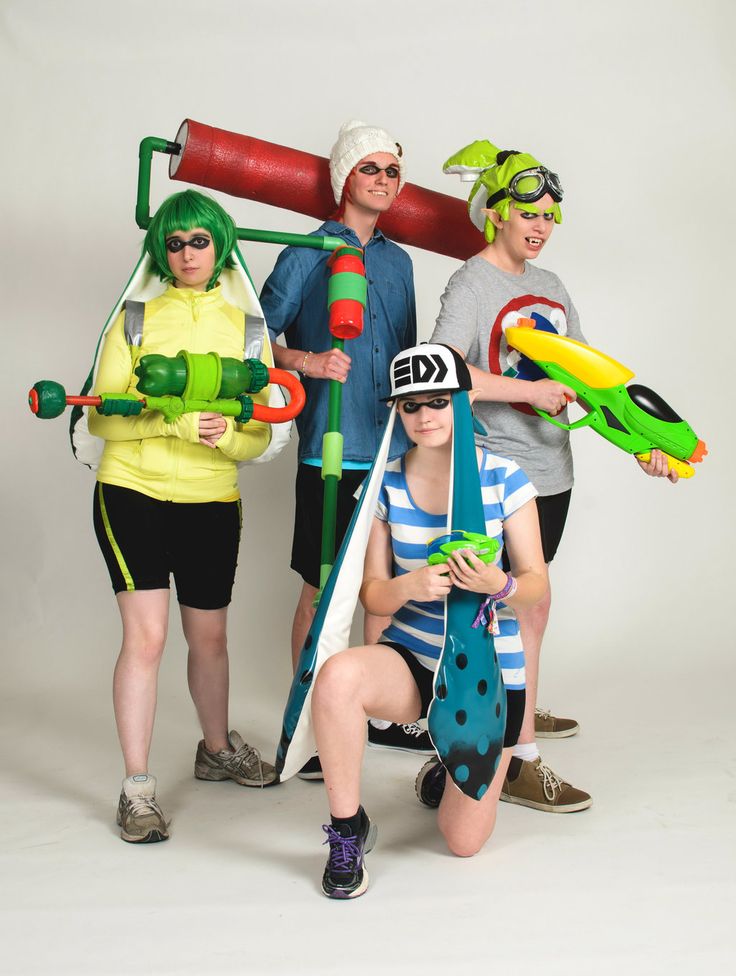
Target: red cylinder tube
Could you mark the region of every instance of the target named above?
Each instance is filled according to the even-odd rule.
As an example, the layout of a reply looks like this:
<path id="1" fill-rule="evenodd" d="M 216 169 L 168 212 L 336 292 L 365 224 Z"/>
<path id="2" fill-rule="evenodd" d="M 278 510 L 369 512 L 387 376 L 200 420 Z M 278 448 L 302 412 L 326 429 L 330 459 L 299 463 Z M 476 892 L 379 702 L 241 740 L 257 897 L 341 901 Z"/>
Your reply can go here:
<path id="1" fill-rule="evenodd" d="M 170 177 L 230 194 L 325 220 L 336 208 L 329 177 L 329 164 L 326 158 L 203 124 L 187 118 L 182 124 L 175 141 L 182 146 L 181 154 L 170 157 Z M 478 252 L 484 245 L 483 235 L 470 223 L 465 201 L 407 183 L 389 211 L 381 215 L 378 226 L 392 240 L 463 260 Z"/>
<path id="2" fill-rule="evenodd" d="M 353 299 L 338 299 L 331 304 L 329 311 L 329 319 L 328 326 L 331 335 L 342 340 L 357 338 L 363 331 L 363 307 L 359 302 Z"/>

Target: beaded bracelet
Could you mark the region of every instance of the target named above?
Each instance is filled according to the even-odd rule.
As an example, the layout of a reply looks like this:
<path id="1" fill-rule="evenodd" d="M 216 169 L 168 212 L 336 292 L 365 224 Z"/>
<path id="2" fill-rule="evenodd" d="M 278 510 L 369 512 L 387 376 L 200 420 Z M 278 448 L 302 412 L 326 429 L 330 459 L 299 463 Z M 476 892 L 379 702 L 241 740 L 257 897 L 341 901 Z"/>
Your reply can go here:
<path id="1" fill-rule="evenodd" d="M 311 350 L 305 353 L 301 366 L 301 368 L 299 371 L 302 375 L 307 376 L 306 368 L 307 362 L 309 357 L 313 354 Z"/>

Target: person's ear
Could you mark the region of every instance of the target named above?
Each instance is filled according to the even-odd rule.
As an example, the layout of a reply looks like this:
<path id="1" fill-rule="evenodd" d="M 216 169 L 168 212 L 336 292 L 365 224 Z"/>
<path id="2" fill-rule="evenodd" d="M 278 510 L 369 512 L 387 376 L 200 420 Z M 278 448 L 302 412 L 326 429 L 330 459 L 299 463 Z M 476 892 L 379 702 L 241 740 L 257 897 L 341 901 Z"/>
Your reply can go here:
<path id="1" fill-rule="evenodd" d="M 481 389 L 473 389 L 468 391 L 468 395 L 469 401 L 472 406 L 481 393 Z"/>
<path id="2" fill-rule="evenodd" d="M 494 209 L 483 208 L 481 211 L 491 222 L 493 224 L 497 231 L 502 228 L 504 221 L 498 212 Z"/>

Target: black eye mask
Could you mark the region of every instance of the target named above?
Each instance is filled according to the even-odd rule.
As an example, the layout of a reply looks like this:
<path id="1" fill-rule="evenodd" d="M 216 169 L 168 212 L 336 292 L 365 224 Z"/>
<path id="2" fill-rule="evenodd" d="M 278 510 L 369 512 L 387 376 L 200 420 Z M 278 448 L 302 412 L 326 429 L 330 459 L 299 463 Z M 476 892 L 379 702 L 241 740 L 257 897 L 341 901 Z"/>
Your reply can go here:
<path id="1" fill-rule="evenodd" d="M 187 241 L 180 238 L 171 238 L 166 241 L 166 248 L 171 253 L 177 253 L 181 251 L 187 246 L 191 247 L 197 250 L 204 250 L 210 245 L 211 239 L 202 235 L 196 235 Z"/>
<path id="2" fill-rule="evenodd" d="M 407 414 L 412 414 L 417 412 L 422 407 L 427 407 L 434 410 L 440 410 L 446 408 L 450 403 L 450 398 L 438 397 L 429 401 L 419 402 L 408 399 L 404 400 L 400 400 L 400 407 L 403 412 Z"/>
<path id="3" fill-rule="evenodd" d="M 400 174 L 400 170 L 398 166 L 393 163 L 386 167 L 380 167 L 373 163 L 368 163 L 358 167 L 358 172 L 359 172 L 365 175 L 376 175 L 380 172 L 384 172 L 387 178 L 392 179 L 398 179 Z"/>

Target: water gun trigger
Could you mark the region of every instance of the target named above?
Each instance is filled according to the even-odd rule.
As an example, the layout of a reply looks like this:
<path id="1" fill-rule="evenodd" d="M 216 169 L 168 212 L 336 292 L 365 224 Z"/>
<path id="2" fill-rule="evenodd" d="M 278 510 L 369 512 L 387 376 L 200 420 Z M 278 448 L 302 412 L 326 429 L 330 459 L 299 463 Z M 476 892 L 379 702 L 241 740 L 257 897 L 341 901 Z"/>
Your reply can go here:
<path id="1" fill-rule="evenodd" d="M 590 410 L 585 415 L 575 422 L 568 424 L 562 422 L 545 411 L 534 407 L 536 413 L 541 417 L 550 423 L 562 429 L 569 431 L 580 429 L 593 424 L 595 416 L 595 410 L 583 402 L 579 396 L 577 401 Z M 567 402 L 571 402 L 570 398 L 566 396 Z"/>

